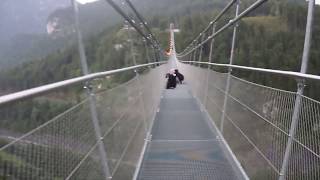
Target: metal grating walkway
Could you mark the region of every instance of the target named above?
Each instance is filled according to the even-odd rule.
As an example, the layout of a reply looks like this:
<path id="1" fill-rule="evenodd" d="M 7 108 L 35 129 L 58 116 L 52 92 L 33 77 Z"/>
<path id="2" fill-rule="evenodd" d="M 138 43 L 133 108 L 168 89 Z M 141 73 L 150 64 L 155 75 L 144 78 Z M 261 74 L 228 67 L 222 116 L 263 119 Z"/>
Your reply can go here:
<path id="1" fill-rule="evenodd" d="M 160 110 L 156 117 L 152 131 L 152 140 L 149 144 L 146 151 L 138 179 L 143 180 L 192 180 L 196 179 L 207 180 L 232 180 L 237 178 L 233 169 L 222 150 L 219 141 L 216 137 L 216 132 L 213 131 L 196 101 L 192 96 L 186 85 L 180 85 L 174 90 L 165 90 L 160 105 Z"/>

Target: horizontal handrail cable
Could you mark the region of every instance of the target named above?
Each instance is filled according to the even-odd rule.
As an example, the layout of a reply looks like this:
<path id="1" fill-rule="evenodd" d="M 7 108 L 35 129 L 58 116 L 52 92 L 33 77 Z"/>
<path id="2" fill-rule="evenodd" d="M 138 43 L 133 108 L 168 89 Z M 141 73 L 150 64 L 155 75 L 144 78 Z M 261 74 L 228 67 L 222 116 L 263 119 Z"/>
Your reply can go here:
<path id="1" fill-rule="evenodd" d="M 245 16 L 260 6 L 264 3 L 268 1 L 269 0 L 259 0 L 246 9 L 240 14 L 238 16 L 231 20 L 226 24 L 218 30 L 212 35 L 208 37 L 208 38 L 203 41 L 199 43 L 193 48 L 182 55 L 179 55 L 179 57 L 181 57 L 189 54 L 203 45 L 223 32 L 228 28 L 232 26 L 239 21 Z"/>
<path id="2" fill-rule="evenodd" d="M 275 74 L 292 77 L 305 79 L 316 80 L 320 80 L 320 76 L 316 75 L 300 73 L 300 72 L 289 71 L 279 70 L 269 69 L 252 67 L 236 65 L 225 64 L 215 63 L 204 62 L 192 61 L 181 61 L 179 62 L 186 63 L 192 63 L 209 65 L 221 67 L 230 68 L 240 69 L 243 70 L 260 72 L 267 73 Z"/>
<path id="3" fill-rule="evenodd" d="M 202 34 L 207 32 L 213 24 L 217 22 L 232 6 L 237 0 L 231 0 L 224 8 L 214 19 L 214 20 L 210 22 L 206 28 L 195 38 L 191 41 L 187 47 L 190 47 L 193 43 L 193 42 L 198 40 L 201 36 Z M 179 56 L 185 52 L 188 48 L 187 48 L 182 52 L 177 55 Z"/>
<path id="4" fill-rule="evenodd" d="M 54 83 L 41 86 L 22 91 L 6 95 L 0 97 L 0 106 L 20 100 L 31 97 L 40 95 L 44 93 L 49 92 L 53 90 L 59 89 L 70 86 L 75 84 L 84 83 L 91 80 L 123 72 L 140 68 L 147 67 L 153 65 L 163 64 L 167 62 L 165 61 L 160 61 L 162 62 L 157 62 L 132 66 L 124 68 L 107 71 L 103 72 L 99 72 L 86 75 L 66 80 Z"/>

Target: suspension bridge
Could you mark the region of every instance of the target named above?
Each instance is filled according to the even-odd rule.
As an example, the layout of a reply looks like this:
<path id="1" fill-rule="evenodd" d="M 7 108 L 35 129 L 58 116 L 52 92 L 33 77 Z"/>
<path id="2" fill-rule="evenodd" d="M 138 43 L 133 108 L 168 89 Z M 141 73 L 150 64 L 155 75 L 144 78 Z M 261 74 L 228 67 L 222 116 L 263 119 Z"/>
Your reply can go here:
<path id="1" fill-rule="evenodd" d="M 106 0 L 144 40 L 154 51 L 154 60 L 146 64 L 137 64 L 133 54 L 134 66 L 102 72 L 89 73 L 86 56 L 79 24 L 77 3 L 73 2 L 79 54 L 83 72 L 83 76 L 30 89 L 0 97 L 0 108 L 10 108 L 17 104 L 66 88 L 84 85 L 86 98 L 52 119 L 24 134 L 10 135 L 1 134 L 0 139 L 5 142 L 0 148 L 0 179 L 10 180 L 21 179 L 88 179 L 92 180 L 99 179 L 184 179 L 205 179 L 222 180 L 245 179 L 270 180 L 274 179 L 285 180 L 303 179 L 313 180 L 320 179 L 320 148 L 319 144 L 320 102 L 303 95 L 306 80 L 320 80 L 320 76 L 306 74 L 311 40 L 315 0 L 309 0 L 308 12 L 301 72 L 296 72 L 234 65 L 233 61 L 239 21 L 268 0 L 258 0 L 240 13 L 240 0 L 231 0 L 227 5 L 191 43 L 180 53 L 176 53 L 173 25 L 170 26 L 170 49 L 169 56 L 165 55 L 147 23 L 130 1 L 126 1 L 141 23 L 141 27 L 134 21 L 112 0 Z M 260 85 L 240 78 L 231 72 L 234 69 L 257 72 L 297 79 L 297 93 Z M 232 45 L 228 64 L 215 64 L 213 59 L 215 38 L 233 27 Z M 110 89 L 99 91 L 93 85 L 94 80 L 107 81 L 107 77 L 133 71 L 135 75 L 131 80 Z M 185 77 L 185 83 L 178 85 L 176 89 L 165 89 L 165 74 L 172 68 L 178 69 Z M 217 30 L 217 24 L 223 15 L 235 6 L 235 17 Z M 203 47 L 208 42 L 210 46 L 209 60 L 203 59 Z M 212 67 L 222 67 L 228 69 L 227 73 L 214 71 Z"/>

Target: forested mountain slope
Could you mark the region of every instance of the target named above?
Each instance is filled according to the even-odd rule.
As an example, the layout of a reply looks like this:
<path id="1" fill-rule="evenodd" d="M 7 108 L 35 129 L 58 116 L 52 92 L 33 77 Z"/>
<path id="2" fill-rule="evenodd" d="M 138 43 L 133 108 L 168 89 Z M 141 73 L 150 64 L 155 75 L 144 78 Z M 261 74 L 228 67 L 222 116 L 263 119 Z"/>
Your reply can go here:
<path id="1" fill-rule="evenodd" d="M 307 9 L 306 2 L 284 1 L 277 3 L 279 1 L 270 1 L 253 14 L 251 14 L 240 22 L 235 59 L 234 64 L 295 71 L 299 70 L 302 54 Z M 181 32 L 176 34 L 176 44 L 178 53 L 206 26 L 227 2 L 203 0 L 186 4 L 181 3 L 183 8 L 179 6 L 173 6 L 165 0 L 157 6 L 162 7 L 154 11 L 142 6 L 138 6 L 144 15 L 164 48 L 168 47 L 168 34 L 167 29 L 170 22 L 174 22 Z M 59 49 L 47 56 L 38 60 L 31 61 L 0 73 L 0 94 L 4 94 L 34 87 L 74 77 L 81 75 L 79 56 L 76 44 L 63 49 Z M 103 71 L 132 65 L 132 56 L 128 41 L 128 33 L 123 27 L 123 23 L 119 23 L 85 38 L 85 48 L 91 72 Z M 238 76 L 262 84 L 284 89 L 296 91 L 296 81 L 263 74 L 233 71 Z M 71 97 L 78 96 L 74 99 L 81 99 L 81 95 L 77 94 L 83 90 L 79 87 L 67 92 L 63 95 L 52 95 L 46 100 L 33 101 L 38 106 L 24 105 L 29 108 L 28 112 L 36 112 L 32 108 L 41 107 L 41 102 L 58 111 L 63 107 L 72 104 Z M 308 73 L 319 74 L 320 66 L 319 62 L 320 56 L 320 9 L 317 5 L 315 20 L 314 32 Z M 231 28 L 216 39 L 213 62 L 228 63 L 232 33 Z M 133 38 L 138 63 L 146 63 L 144 45 L 139 36 L 135 34 Z M 319 83 L 307 82 L 306 94 L 320 100 L 318 93 L 320 89 Z M 52 116 L 46 114 L 44 119 L 42 115 L 36 116 L 31 113 L 27 117 L 20 114 L 29 114 L 20 112 L 19 120 L 30 122 L 35 122 L 34 117 L 40 121 Z M 233 8 L 218 26 L 220 27 L 234 16 Z M 112 84 L 125 81 L 129 76 L 124 75 L 108 82 Z M 209 45 L 205 44 L 203 61 L 207 61 L 209 50 Z M 3 122 L 10 122 L 12 117 L 9 115 Z M 248 4 L 242 3 L 244 9 Z M 16 124 L 21 125 L 17 119 Z M 172 11 L 176 7 L 177 11 Z M 55 97 L 60 101 L 55 101 Z M 223 71 L 226 69 L 217 69 Z"/>
<path id="2" fill-rule="evenodd" d="M 75 41 L 75 34 L 66 35 L 61 33 L 56 37 L 52 37 L 45 35 L 23 35 L 19 36 L 15 44 L 9 47 L 5 54 L 14 54 L 13 64 L 16 59 L 24 63 L 13 68 L 6 68 L 0 71 L 0 93 L 9 92 L 25 89 L 81 75 L 79 58 Z M 116 68 L 124 67 L 126 61 L 124 57 L 124 53 L 115 51 L 113 45 L 117 43 L 126 44 L 122 38 L 127 34 L 120 35 L 118 34 L 123 26 L 123 19 L 111 9 L 106 2 L 98 1 L 98 2 L 86 5 L 80 8 L 81 29 L 85 37 L 85 45 L 91 72 L 100 71 Z M 158 38 L 163 41 L 166 47 L 168 36 L 166 31 L 169 23 L 173 21 L 177 14 L 188 14 L 192 7 L 199 7 L 192 11 L 199 12 L 202 6 L 208 11 L 219 9 L 225 5 L 220 0 L 212 2 L 213 1 L 201 0 L 196 2 L 186 1 L 157 1 L 145 0 L 136 2 L 137 9 L 141 11 L 144 16 L 149 17 L 148 20 L 156 33 L 162 37 Z M 60 14 L 59 18 L 62 19 L 61 11 L 71 19 L 69 23 L 63 23 L 72 26 L 72 14 L 69 6 L 63 10 L 57 10 L 61 13 L 52 12 L 48 20 L 56 18 L 55 14 Z M 0 61 L 7 58 L 1 56 Z M 173 7 L 171 3 L 176 3 Z M 129 50 L 125 48 L 121 51 Z M 103 12 L 108 9 L 107 13 Z M 145 59 L 140 60 L 145 62 Z"/>
<path id="3" fill-rule="evenodd" d="M 240 65 L 298 71 L 299 70 L 302 52 L 307 9 L 306 8 L 306 2 L 292 0 L 279 2 L 274 0 L 267 3 L 261 8 L 240 22 L 239 35 L 237 41 L 236 58 L 235 63 Z M 165 48 L 168 40 L 166 30 L 170 22 L 175 22 L 177 26 L 181 29 L 181 33 L 177 34 L 177 52 L 183 49 L 194 37 L 197 31 L 199 33 L 227 2 L 202 0 L 196 2 L 192 1 L 188 2 L 168 1 L 166 0 L 154 2 L 150 0 L 145 0 L 145 2 L 136 2 L 137 7 L 147 15 L 149 22 Z M 64 46 L 57 42 L 56 46 L 63 47 L 58 49 L 46 57 L 29 62 L 12 69 L 2 71 L 0 76 L 1 92 L 10 92 L 29 88 L 81 75 L 77 47 L 71 44 Z M 126 44 L 123 39 L 127 34 L 118 33 L 123 26 L 121 23 L 102 31 L 86 38 L 85 43 L 89 63 L 92 72 L 122 67 L 128 62 L 129 54 L 115 51 L 113 45 L 118 43 Z M 314 32 L 310 63 L 309 69 L 309 73 L 318 74 L 320 66 L 317 60 L 320 56 L 319 46 L 320 18 L 319 6 L 317 6 L 315 20 Z M 229 52 L 231 40 L 230 30 L 217 38 L 216 46 L 216 50 L 214 54 L 214 61 L 224 63 L 228 62 Z M 233 17 L 234 11 L 232 8 L 228 14 L 222 21 L 221 25 Z M 256 77 L 261 83 L 267 83 L 272 80 L 261 76 L 251 75 Z M 288 89 L 294 88 L 294 83 L 282 86 L 283 88 Z M 244 1 L 241 5 L 243 9 L 248 6 L 249 1 Z M 205 58 L 208 56 L 209 46 L 205 45 Z M 99 6 L 91 5 L 88 9 L 92 9 Z M 44 52 L 42 48 L 39 52 Z M 125 48 L 121 51 L 129 50 Z M 142 62 L 147 60 L 140 59 Z M 84 27 L 93 27 L 87 25 Z M 158 7 L 153 9 L 150 7 Z"/>
<path id="4" fill-rule="evenodd" d="M 109 8 L 111 12 L 106 13 L 115 13 L 117 17 L 112 16 L 96 19 L 98 12 L 92 12 L 95 8 L 104 9 L 108 4 L 104 1 L 100 1 L 104 5 L 91 4 L 85 9 L 91 9 L 91 11 L 82 9 L 86 7 L 79 7 L 83 11 L 80 15 L 81 23 L 81 29 L 84 35 L 84 43 L 90 72 L 104 71 L 127 66 L 133 65 L 131 52 L 127 29 L 124 28 L 124 22 L 122 18 Z M 77 46 L 75 43 L 73 34 L 71 37 L 67 37 L 69 43 L 56 46 L 59 47 L 47 55 L 40 58 L 25 61 L 24 63 L 13 68 L 2 70 L 0 73 L 0 95 L 6 94 L 46 84 L 55 82 L 82 75 Z M 10 132 L 26 132 L 38 126 L 54 117 L 76 103 L 80 102 L 85 97 L 82 84 L 79 86 L 44 95 L 30 100 L 0 109 L 0 131 L 5 130 Z M 171 1 L 167 0 L 161 1 L 146 0 L 144 1 L 133 1 L 139 11 L 145 16 L 153 31 L 161 42 L 164 48 L 168 46 L 169 35 L 167 31 L 170 22 L 175 22 L 177 16 L 183 16 L 190 13 L 192 8 L 192 12 L 210 13 L 221 9 L 227 2 L 219 0 L 215 1 L 202 0 L 194 1 L 188 0 L 184 1 L 176 0 Z M 140 36 L 139 36 L 132 30 L 130 40 L 133 40 L 134 46 L 134 52 L 138 63 L 143 63 L 147 62 L 144 49 L 144 44 Z M 119 76 L 113 76 L 108 80 L 104 80 L 103 89 L 113 87 L 118 83 L 128 80 L 134 73 L 123 73 Z M 99 27 L 94 26 L 94 23 L 101 22 L 102 19 L 107 22 Z M 33 46 L 38 48 L 39 52 L 45 51 L 44 47 L 38 46 Z M 64 11 L 58 10 L 67 14 L 69 13 L 68 7 Z M 150 57 L 154 60 L 151 49 L 149 49 Z M 63 34 L 57 34 L 57 38 L 62 37 L 64 39 Z M 68 31 L 69 27 L 64 28 Z M 72 29 L 72 23 L 69 24 Z M 10 49 L 14 52 L 14 48 Z M 192 7 L 197 7 L 195 10 Z"/>
<path id="5" fill-rule="evenodd" d="M 304 40 L 307 10 L 307 2 L 299 1 L 281 1 L 281 4 L 276 1 L 270 1 L 254 12 L 247 17 L 240 21 L 238 35 L 236 45 L 234 64 L 256 67 L 294 71 L 300 71 Z M 288 90 L 296 91 L 296 81 L 292 79 L 258 73 L 252 73 L 240 71 L 234 71 L 234 74 L 241 77 L 257 83 Z M 195 22 L 209 22 L 208 16 L 204 16 L 201 14 L 197 14 L 199 15 L 182 17 L 179 19 L 180 23 L 181 33 L 176 36 L 177 40 L 177 49 L 179 53 L 194 37 L 190 35 L 189 29 L 199 32 L 203 27 Z M 310 53 L 310 59 L 307 73 L 318 75 L 320 74 L 320 22 L 320 6 L 316 6 L 311 50 Z M 229 63 L 232 34 L 232 28 L 216 38 L 215 47 L 213 54 L 213 61 L 219 63 Z M 319 92 L 320 88 L 319 83 L 311 81 L 307 82 L 306 91 L 307 95 L 320 100 Z M 208 61 L 209 48 L 209 44 L 206 44 L 204 50 L 204 59 L 201 61 Z M 226 22 L 234 16 L 234 9 L 222 21 Z M 221 27 L 224 23 L 221 23 L 217 26 Z"/>

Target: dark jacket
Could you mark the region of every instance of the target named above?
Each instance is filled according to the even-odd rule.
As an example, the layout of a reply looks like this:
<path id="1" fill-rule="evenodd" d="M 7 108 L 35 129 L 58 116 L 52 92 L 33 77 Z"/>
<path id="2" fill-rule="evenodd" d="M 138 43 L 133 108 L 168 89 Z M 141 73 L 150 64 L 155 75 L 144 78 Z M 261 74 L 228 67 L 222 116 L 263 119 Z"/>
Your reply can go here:
<path id="1" fill-rule="evenodd" d="M 166 76 L 166 78 L 168 78 L 166 87 L 167 89 L 176 88 L 176 75 L 174 74 L 167 73 Z"/>
<path id="2" fill-rule="evenodd" d="M 179 81 L 179 83 L 183 83 L 182 82 L 184 79 L 184 75 L 179 72 L 178 69 L 175 69 L 175 73 Z"/>

